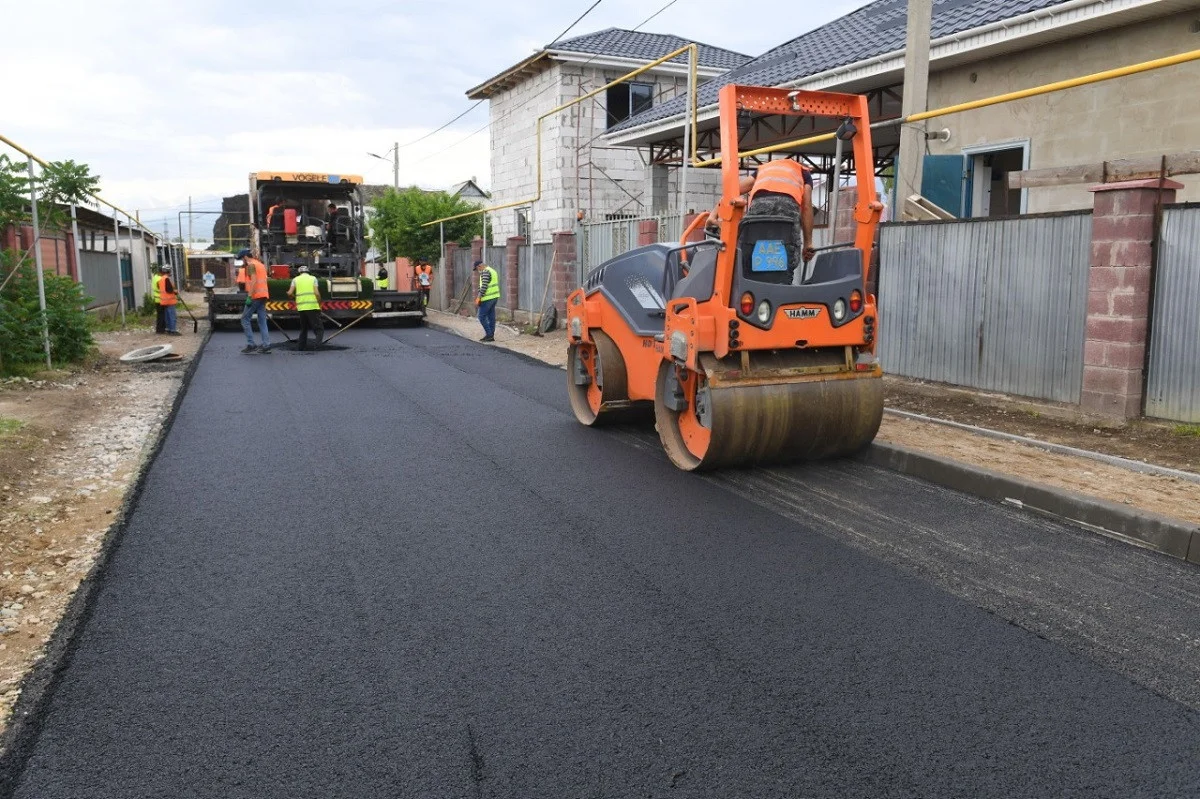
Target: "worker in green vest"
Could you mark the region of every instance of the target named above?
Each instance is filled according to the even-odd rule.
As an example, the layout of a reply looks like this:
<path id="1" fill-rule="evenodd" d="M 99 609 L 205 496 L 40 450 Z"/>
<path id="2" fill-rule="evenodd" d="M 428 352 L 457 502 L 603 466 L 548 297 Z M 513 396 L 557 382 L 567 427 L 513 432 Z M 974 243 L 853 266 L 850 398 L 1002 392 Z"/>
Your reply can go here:
<path id="1" fill-rule="evenodd" d="M 491 267 L 485 264 L 480 260 L 475 260 L 473 269 L 479 274 L 479 285 L 476 303 L 478 307 L 478 317 L 486 335 L 480 341 L 493 343 L 496 319 L 496 307 L 500 294 L 500 284 L 497 272 Z"/>
<path id="2" fill-rule="evenodd" d="M 301 265 L 296 276 L 290 284 L 287 295 L 293 299 L 300 318 L 300 330 L 298 340 L 298 349 L 303 352 L 308 350 L 307 344 L 309 331 L 313 331 L 315 335 L 313 350 L 319 349 L 323 339 L 323 325 L 321 317 L 320 303 L 321 297 L 317 278 L 309 274 L 309 266 Z"/>
<path id="3" fill-rule="evenodd" d="M 156 334 L 164 334 L 166 331 L 166 314 L 165 307 L 161 304 L 160 285 L 160 281 L 161 275 L 157 272 L 151 276 L 151 297 L 156 317 L 155 330 Z"/>
<path id="4" fill-rule="evenodd" d="M 377 275 L 376 282 L 376 289 L 380 291 L 384 291 L 388 290 L 389 282 L 389 274 L 386 266 L 380 265 Z"/>

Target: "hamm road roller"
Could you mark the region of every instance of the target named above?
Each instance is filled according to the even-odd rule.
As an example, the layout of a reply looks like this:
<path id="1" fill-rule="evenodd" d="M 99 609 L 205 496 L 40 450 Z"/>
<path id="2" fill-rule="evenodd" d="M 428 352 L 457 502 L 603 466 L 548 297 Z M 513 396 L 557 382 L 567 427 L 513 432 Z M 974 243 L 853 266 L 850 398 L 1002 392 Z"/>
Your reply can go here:
<path id="1" fill-rule="evenodd" d="M 876 437 L 883 411 L 882 371 L 875 354 L 878 319 L 875 297 L 868 293 L 867 275 L 882 205 L 877 200 L 866 98 L 858 95 L 727 85 L 719 93 L 722 195 L 716 210 L 716 232 L 699 241 L 688 241 L 707 219 L 698 217 L 678 245 L 654 244 L 630 251 L 593 268 L 567 300 L 568 390 L 575 416 L 587 426 L 653 415 L 663 447 L 674 465 L 688 471 L 841 456 L 861 450 Z M 748 200 L 742 198 L 739 171 L 739 125 L 754 115 L 816 117 L 836 127 L 835 186 L 839 184 L 843 145 L 852 142 L 854 171 L 858 172 L 854 240 L 806 252 L 803 239 L 801 199 L 812 186 L 780 187 L 778 169 L 768 191 L 759 191 L 762 169 Z"/>

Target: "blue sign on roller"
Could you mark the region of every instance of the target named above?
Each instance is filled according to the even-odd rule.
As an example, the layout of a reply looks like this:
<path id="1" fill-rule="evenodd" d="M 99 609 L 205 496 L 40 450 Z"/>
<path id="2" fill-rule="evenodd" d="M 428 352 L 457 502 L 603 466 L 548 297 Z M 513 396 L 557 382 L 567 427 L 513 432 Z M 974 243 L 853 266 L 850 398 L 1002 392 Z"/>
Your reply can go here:
<path id="1" fill-rule="evenodd" d="M 786 248 L 783 241 L 777 240 L 759 240 L 755 244 L 752 254 L 751 263 L 751 269 L 755 272 L 766 272 L 787 271 L 788 267 Z"/>

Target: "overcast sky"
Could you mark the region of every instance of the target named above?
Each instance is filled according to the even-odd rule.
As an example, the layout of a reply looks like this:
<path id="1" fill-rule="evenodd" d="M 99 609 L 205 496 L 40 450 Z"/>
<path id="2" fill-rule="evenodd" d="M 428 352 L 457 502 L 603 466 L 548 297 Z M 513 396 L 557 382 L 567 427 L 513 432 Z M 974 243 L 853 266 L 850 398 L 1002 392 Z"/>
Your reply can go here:
<path id="1" fill-rule="evenodd" d="M 190 195 L 197 209 L 219 209 L 219 197 L 246 191 L 248 173 L 261 169 L 358 173 L 370 183 L 391 183 L 392 166 L 365 153 L 388 155 L 393 142 L 400 141 L 400 182 L 440 190 L 475 176 L 486 189 L 489 178 L 486 101 L 443 131 L 408 146 L 472 106 L 464 92 L 548 44 L 590 6 L 594 0 L 502 2 L 478 0 L 291 2 L 143 0 L 38 0 L 5 9 L 0 65 L 8 90 L 0 117 L 0 132 L 47 160 L 72 159 L 89 164 L 102 178 L 102 196 L 160 227 L 169 218 L 173 232 Z M 864 4 L 867 0 L 830 0 L 824 3 L 760 0 L 753 7 L 714 0 L 678 0 L 640 30 L 673 34 L 754 56 Z M 612 27 L 635 28 L 669 0 L 602 0 L 567 37 Z M 211 231 L 211 217 L 197 217 L 196 231 Z"/>

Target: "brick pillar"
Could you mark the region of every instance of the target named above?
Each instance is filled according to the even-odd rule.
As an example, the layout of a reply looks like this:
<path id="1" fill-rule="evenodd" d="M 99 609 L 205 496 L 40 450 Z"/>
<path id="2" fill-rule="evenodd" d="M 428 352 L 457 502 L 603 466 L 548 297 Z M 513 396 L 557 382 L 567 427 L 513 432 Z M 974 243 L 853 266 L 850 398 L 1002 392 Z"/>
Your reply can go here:
<path id="1" fill-rule="evenodd" d="M 484 240 L 478 236 L 473 239 L 471 244 L 472 258 L 472 263 L 477 260 L 485 260 L 484 255 Z"/>
<path id="2" fill-rule="evenodd" d="M 833 240 L 829 244 L 848 242 L 853 241 L 856 233 L 856 223 L 854 219 L 854 211 L 857 200 L 857 191 L 855 187 L 844 187 L 838 193 L 838 207 L 837 218 L 833 231 Z"/>
<path id="3" fill-rule="evenodd" d="M 452 309 L 458 298 L 458 294 L 462 289 L 456 286 L 455 281 L 454 259 L 458 246 L 456 242 L 446 242 L 444 246 L 443 258 L 444 258 L 441 278 L 445 287 L 445 299 L 446 305 L 444 309 L 448 311 Z"/>
<path id="4" fill-rule="evenodd" d="M 1110 417 L 1128 419 L 1140 416 L 1143 388 L 1143 369 L 1148 336 L 1148 319 L 1155 205 L 1160 193 L 1159 178 L 1098 185 L 1091 188 L 1094 193 L 1094 206 L 1081 406 L 1087 411 Z M 1171 203 L 1182 184 L 1164 179 L 1160 196 L 1163 203 Z"/>
<path id="5" fill-rule="evenodd" d="M 526 237 L 514 236 L 506 239 L 505 268 L 505 284 L 502 288 L 501 304 L 511 311 L 515 311 L 519 303 L 519 279 L 520 275 L 519 256 L 519 247 L 526 244 Z"/>
<path id="6" fill-rule="evenodd" d="M 551 291 L 554 304 L 558 312 L 559 325 L 565 322 L 567 296 L 578 287 L 576 236 L 574 232 L 555 232 L 553 236 L 553 261 L 554 265 Z"/>
<path id="7" fill-rule="evenodd" d="M 18 240 L 16 228 L 12 225 L 9 225 L 4 228 L 0 237 L 0 249 L 13 250 L 18 249 Z"/>
<path id="8" fill-rule="evenodd" d="M 687 239 L 688 242 L 704 241 L 704 231 L 703 227 L 698 227 Z M 698 214 L 696 213 L 689 213 L 684 218 L 684 230 L 690 227 L 697 217 L 702 216 L 708 216 L 707 212 Z"/>
<path id="9" fill-rule="evenodd" d="M 658 219 L 639 220 L 638 227 L 638 234 L 637 243 L 639 247 L 659 242 L 658 241 Z"/>

